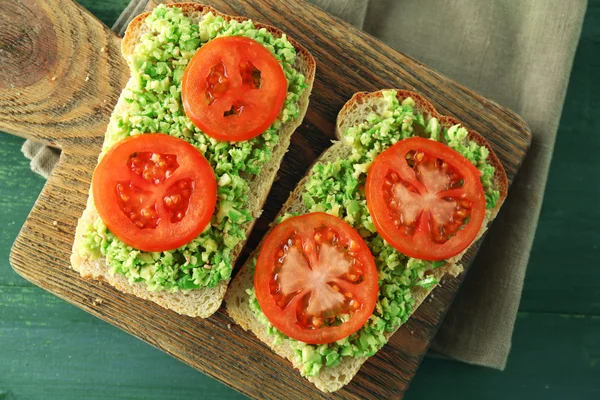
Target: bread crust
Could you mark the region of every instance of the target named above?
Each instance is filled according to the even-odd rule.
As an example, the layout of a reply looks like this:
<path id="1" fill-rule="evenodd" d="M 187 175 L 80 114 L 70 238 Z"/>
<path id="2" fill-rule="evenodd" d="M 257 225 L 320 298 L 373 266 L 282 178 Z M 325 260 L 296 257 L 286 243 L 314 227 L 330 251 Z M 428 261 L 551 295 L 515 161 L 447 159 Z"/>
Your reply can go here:
<path id="1" fill-rule="evenodd" d="M 170 292 L 166 291 L 154 292 L 147 290 L 145 283 L 130 283 L 125 276 L 111 273 L 104 256 L 95 260 L 81 255 L 79 251 L 86 225 L 99 218 L 90 189 L 87 207 L 78 223 L 71 259 L 71 266 L 85 278 L 105 281 L 122 292 L 135 295 L 140 298 L 152 301 L 163 307 L 183 315 L 206 318 L 216 312 L 222 302 L 229 280 L 222 281 L 214 288 L 201 288 L 183 292 Z M 272 159 L 264 164 L 259 175 L 244 175 L 250 186 L 249 192 L 255 194 L 249 198 L 248 208 L 255 219 L 244 226 L 246 239 L 249 235 L 256 219 L 260 214 L 282 159 L 288 148 L 292 134 L 301 123 L 306 113 L 315 75 L 316 63 L 311 54 L 295 40 L 286 35 L 297 52 L 294 67 L 304 75 L 307 87 L 299 99 L 300 112 L 297 118 L 282 125 L 278 132 L 280 137 L 272 152 Z M 122 41 L 121 50 L 125 59 L 129 59 L 144 32 L 144 20 L 152 12 L 145 12 L 134 18 L 130 23 Z M 227 20 L 247 21 L 249 18 L 234 16 L 223 14 L 208 6 L 195 3 L 173 3 L 165 6 L 181 8 L 184 14 L 192 19 L 197 23 L 202 16 L 210 12 Z M 272 26 L 254 22 L 255 28 L 264 28 L 277 37 L 281 37 L 284 32 Z M 246 240 L 239 242 L 232 252 L 232 264 L 238 259 Z M 127 106 L 122 93 L 113 113 L 125 110 Z M 111 128 L 109 123 L 107 136 Z"/>
<path id="2" fill-rule="evenodd" d="M 279 339 L 276 344 L 274 335 L 269 335 L 265 326 L 256 319 L 250 309 L 246 289 L 253 288 L 253 275 L 247 261 L 231 284 L 225 298 L 227 312 L 243 329 L 250 330 L 276 353 L 294 363 L 293 358 L 294 354 L 288 340 Z M 375 92 L 358 92 L 343 106 L 338 115 L 336 126 L 336 137 L 340 140 L 322 154 L 314 163 L 335 161 L 339 157 L 347 157 L 352 149 L 342 139 L 347 128 L 364 119 L 367 114 L 376 110 L 383 101 L 383 90 Z M 323 368 L 317 375 L 306 378 L 323 392 L 333 392 L 348 384 L 368 357 L 343 357 L 340 363 L 334 367 Z M 496 215 L 507 195 L 508 181 L 504 168 L 488 142 L 478 132 L 468 129 L 468 139 L 489 149 L 488 161 L 496 168 L 493 180 L 494 187 L 499 190 L 500 196 L 496 205 L 485 218 L 481 229 L 471 247 L 485 232 L 489 223 Z M 400 101 L 410 96 L 415 102 L 415 112 L 437 118 L 441 126 L 447 128 L 459 123 L 456 119 L 439 114 L 430 102 L 423 96 L 415 92 L 394 89 L 397 93 L 397 97 Z M 309 211 L 303 205 L 302 193 L 310 175 L 311 168 L 305 177 L 301 180 L 280 211 L 279 215 L 286 213 L 305 213 Z M 460 264 L 461 259 L 468 249 L 448 260 L 446 264 L 434 270 L 432 274 L 439 282 L 446 273 L 456 277 L 464 270 Z M 411 289 L 415 303 L 411 315 L 432 291 L 434 287 L 428 289 L 416 287 Z M 248 259 L 250 260 L 255 256 L 263 241 Z M 385 334 L 388 339 L 395 331 Z"/>

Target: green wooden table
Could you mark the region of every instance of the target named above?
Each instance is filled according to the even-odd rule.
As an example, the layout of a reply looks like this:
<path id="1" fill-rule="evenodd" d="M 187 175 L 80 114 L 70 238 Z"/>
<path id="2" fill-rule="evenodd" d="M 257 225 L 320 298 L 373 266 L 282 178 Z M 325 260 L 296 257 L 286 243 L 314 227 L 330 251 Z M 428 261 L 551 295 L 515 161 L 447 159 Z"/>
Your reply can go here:
<path id="1" fill-rule="evenodd" d="M 531 258 L 507 370 L 500 372 L 439 359 L 425 358 L 406 399 L 522 399 L 600 399 L 600 206 L 600 139 L 597 122 L 600 101 L 600 0 L 590 0 L 563 113 L 542 212 Z M 133 337 L 36 287 L 14 273 L 8 262 L 10 248 L 45 181 L 30 171 L 28 163 L 19 151 L 24 140 L 0 132 L 0 399 L 129 399 L 242 398 L 240 394 Z M 129 0 L 81 0 L 82 4 L 107 25 L 112 25 Z"/>

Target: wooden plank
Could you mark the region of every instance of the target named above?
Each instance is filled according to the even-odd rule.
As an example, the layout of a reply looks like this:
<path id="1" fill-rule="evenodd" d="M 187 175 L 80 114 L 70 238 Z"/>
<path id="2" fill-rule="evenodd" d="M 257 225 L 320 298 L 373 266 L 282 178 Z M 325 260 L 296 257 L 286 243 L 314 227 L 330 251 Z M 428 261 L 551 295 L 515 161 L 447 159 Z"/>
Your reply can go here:
<path id="1" fill-rule="evenodd" d="M 0 134 L 0 181 L 0 287 L 16 285 L 23 286 L 33 285 L 19 276 L 9 267 L 9 258 L 10 248 L 41 190 L 45 180 L 30 171 L 29 161 L 24 157 L 20 150 L 23 143 L 23 139 L 1 133 Z"/>
<path id="2" fill-rule="evenodd" d="M 108 26 L 112 26 L 124 9 L 130 2 L 130 0 L 81 0 L 78 2 L 103 23 Z"/>
<path id="3" fill-rule="evenodd" d="M 7 399 L 60 399 L 64 400 L 95 399 L 194 399 L 198 398 L 241 399 L 242 395 L 137 339 L 38 288 L 0 287 L 0 400 L 4 391 L 8 393 Z"/>
<path id="4" fill-rule="evenodd" d="M 66 150 L 84 145 L 91 146 L 96 153 L 109 116 L 128 77 L 126 62 L 120 55 L 120 40 L 85 9 L 69 0 L 41 2 L 33 0 L 5 3 L 0 10 L 0 42 L 3 46 L 0 73 L 0 103 L 1 109 L 0 130 L 62 147 Z"/>
<path id="5" fill-rule="evenodd" d="M 150 399 L 173 400 L 187 398 L 239 399 L 241 395 L 117 329 L 87 315 L 82 311 L 37 288 L 0 288 L 0 390 L 10 393 L 8 399 L 59 399 L 63 400 L 96 399 Z M 597 399 L 600 395 L 600 389 L 597 378 L 600 372 L 600 317 L 587 316 L 530 313 L 520 315 L 516 325 L 512 355 L 506 370 L 501 372 L 439 359 L 426 358 L 405 399 L 511 399 L 516 398 L 539 399 Z"/>
<path id="6" fill-rule="evenodd" d="M 183 317 L 131 296 L 125 296 L 98 282 L 87 282 L 67 268 L 76 221 L 84 207 L 90 180 L 109 113 L 128 74 L 118 54 L 119 41 L 84 10 L 69 2 L 48 1 L 42 4 L 27 0 L 6 9 L 20 16 L 23 27 L 32 22 L 35 26 L 25 31 L 38 49 L 49 57 L 25 78 L 17 78 L 15 87 L 0 88 L 0 129 L 64 146 L 63 157 L 41 195 L 14 246 L 11 261 L 17 271 L 40 286 L 142 339 L 189 364 L 253 397 L 325 397 L 255 338 L 234 325 L 222 310 L 206 321 Z M 291 189 L 312 161 L 329 144 L 337 111 L 355 91 L 394 87 L 417 90 L 428 96 L 441 111 L 461 119 L 467 126 L 480 132 L 493 144 L 512 181 L 530 141 L 530 133 L 522 120 L 512 112 L 475 94 L 424 66 L 302 2 L 236 1 L 230 8 L 224 1 L 213 1 L 219 8 L 278 26 L 308 47 L 318 61 L 318 72 L 308 116 L 296 134 L 260 224 L 253 234 L 256 241 Z M 446 280 L 382 351 L 368 362 L 351 384 L 336 394 L 345 398 L 378 397 L 390 398 L 402 396 L 460 283 L 461 278 Z M 15 42 L 17 51 L 20 37 L 10 30 L 0 30 L 3 40 Z M 463 261 L 468 265 L 477 250 L 472 248 Z M 15 65 L 27 66 L 26 61 L 15 56 Z M 310 34 L 318 24 L 324 36 Z M 16 72 L 12 67 L 0 71 L 0 76 Z M 82 33 L 76 39 L 67 33 L 74 29 Z M 53 38 L 49 23 L 58 24 Z M 54 51 L 67 44 L 69 51 Z M 82 80 L 92 68 L 89 81 Z M 281 383 L 265 386 L 264 381 Z"/>
<path id="7" fill-rule="evenodd" d="M 517 320 L 513 340 L 511 355 L 505 372 L 458 363 L 454 361 L 426 358 L 411 385 L 411 389 L 406 396 L 406 400 L 450 398 L 499 400 L 510 399 L 600 399 L 600 387 L 597 382 L 600 374 L 600 317 L 568 314 L 538 313 L 520 313 Z"/>
<path id="8" fill-rule="evenodd" d="M 600 280 L 600 230 L 597 225 L 600 220 L 600 186 L 591 183 L 600 182 L 600 170 L 597 159 L 600 148 L 600 137 L 597 133 L 597 112 L 600 108 L 600 82 L 596 78 L 600 71 L 600 1 L 590 2 L 574 64 L 544 198 L 544 202 L 528 269 L 520 308 L 527 311 L 544 311 L 600 314 L 600 292 L 597 287 Z"/>

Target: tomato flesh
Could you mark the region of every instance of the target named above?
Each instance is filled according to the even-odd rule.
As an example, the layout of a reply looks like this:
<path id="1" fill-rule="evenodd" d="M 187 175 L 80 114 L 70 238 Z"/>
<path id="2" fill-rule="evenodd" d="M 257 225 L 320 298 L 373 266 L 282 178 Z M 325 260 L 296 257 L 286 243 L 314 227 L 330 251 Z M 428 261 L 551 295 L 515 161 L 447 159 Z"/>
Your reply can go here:
<path id="1" fill-rule="evenodd" d="M 287 82 L 282 67 L 274 56 L 264 47 L 252 39 L 240 36 L 232 36 L 213 39 L 199 49 L 186 68 L 182 82 L 182 100 L 186 114 L 198 128 L 215 139 L 225 141 L 241 141 L 250 139 L 264 132 L 275 120 L 279 114 L 287 95 Z"/>
<path id="2" fill-rule="evenodd" d="M 100 216 L 111 232 L 125 243 L 137 249 L 145 251 L 161 251 L 172 250 L 187 243 L 200 234 L 209 223 L 216 204 L 216 180 L 211 167 L 197 149 L 183 140 L 161 134 L 145 134 L 130 137 L 115 144 L 104 156 L 99 163 L 94 173 L 92 184 L 95 205 Z"/>
<path id="3" fill-rule="evenodd" d="M 418 137 L 413 137 L 399 142 L 376 157 L 368 173 L 366 189 L 368 207 L 378 232 L 396 249 L 409 256 L 426 260 L 442 260 L 453 256 L 464 250 L 475 238 L 481 227 L 485 214 L 485 198 L 480 179 L 480 173 L 475 166 L 460 154 L 441 143 Z"/>
<path id="4" fill-rule="evenodd" d="M 262 310 L 273 325 L 287 336 L 306 343 L 315 344 L 329 343 L 346 337 L 360 329 L 372 313 L 377 299 L 378 289 L 377 270 L 372 256 L 365 242 L 353 228 L 338 218 L 324 213 L 312 213 L 297 217 L 291 217 L 277 226 L 265 240 L 258 258 L 254 281 L 257 298 Z"/>

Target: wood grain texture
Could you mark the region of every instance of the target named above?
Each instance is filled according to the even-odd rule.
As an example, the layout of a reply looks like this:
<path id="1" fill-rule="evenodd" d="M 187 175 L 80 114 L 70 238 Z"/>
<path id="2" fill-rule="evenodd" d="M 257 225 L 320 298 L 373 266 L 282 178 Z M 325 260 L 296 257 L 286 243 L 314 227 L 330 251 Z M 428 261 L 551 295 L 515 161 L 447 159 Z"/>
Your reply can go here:
<path id="1" fill-rule="evenodd" d="M 108 118 L 128 75 L 119 51 L 119 40 L 93 17 L 69 1 L 52 0 L 45 2 L 24 1 L 3 5 L 0 17 L 17 15 L 22 23 L 16 28 L 0 26 L 0 43 L 8 43 L 0 57 L 0 77 L 4 83 L 10 78 L 13 83 L 0 87 L 0 129 L 26 137 L 35 137 L 63 148 L 61 160 L 36 203 L 13 248 L 11 263 L 21 275 L 58 296 L 127 331 L 170 354 L 252 397 L 279 398 L 326 397 L 296 373 L 285 360 L 275 356 L 252 335 L 240 330 L 221 310 L 207 321 L 183 317 L 131 296 L 123 296 L 107 285 L 82 279 L 67 267 L 76 223 L 85 205 L 89 183 Z M 308 116 L 295 135 L 263 214 L 248 244 L 251 249 L 295 184 L 333 136 L 335 115 L 353 92 L 393 87 L 415 90 L 427 96 L 441 113 L 454 116 L 489 140 L 505 166 L 509 179 L 513 179 L 530 143 L 530 134 L 524 122 L 512 112 L 475 94 L 424 66 L 307 4 L 298 1 L 280 2 L 274 0 L 240 1 L 230 4 L 220 0 L 206 2 L 223 12 L 247 16 L 258 21 L 276 25 L 306 46 L 319 63 Z M 368 361 L 352 383 L 335 395 L 346 398 L 394 398 L 402 396 L 460 283 L 460 278 L 445 281 L 378 355 Z M 13 78 L 34 59 L 33 53 L 46 55 L 26 78 Z M 474 248 L 464 259 L 467 266 L 476 254 Z M 322 35 L 314 35 L 317 26 Z M 27 48 L 22 42 L 34 43 Z"/>
<path id="2" fill-rule="evenodd" d="M 456 362 L 452 360 L 440 360 L 427 357 L 424 361 L 410 388 L 405 400 L 440 399 L 483 399 L 487 400 L 530 399 L 558 400 L 567 399 L 593 400 L 600 398 L 600 385 L 598 381 L 600 374 L 600 317 L 592 316 L 545 313 L 532 313 L 520 312 L 517 317 L 512 343 L 511 355 L 505 372 Z"/>
<path id="3" fill-rule="evenodd" d="M 597 225 L 600 220 L 600 187 L 593 183 L 600 182 L 600 166 L 597 161 L 600 148 L 600 137 L 597 133 L 596 121 L 600 107 L 600 65 L 600 0 L 590 0 L 572 72 L 544 197 L 544 201 L 528 267 L 520 309 L 533 312 L 539 311 L 565 313 L 600 315 L 600 291 L 597 286 L 600 281 L 600 230 Z"/>
<path id="4" fill-rule="evenodd" d="M 20 151 L 23 142 L 21 138 L 0 133 L 0 181 L 0 218 L 0 289 L 4 286 L 33 286 L 20 277 L 9 267 L 8 262 L 11 245 L 37 198 L 45 182 L 43 178 L 31 172 L 29 162 Z M 0 319 L 2 319 L 2 310 L 0 310 Z"/>
<path id="5" fill-rule="evenodd" d="M 93 140 L 98 141 L 106 126 L 106 119 L 97 117 L 109 115 L 128 77 L 126 63 L 120 55 L 120 41 L 109 29 L 101 24 L 83 8 L 70 1 L 49 1 L 23 0 L 18 2 L 3 1 L 0 11 L 0 41 L 3 45 L 3 51 L 0 56 L 0 108 L 0 130 L 52 144 L 68 149 L 75 149 Z"/>
<path id="6" fill-rule="evenodd" d="M 149 349 L 147 345 L 107 324 L 100 324 L 89 318 L 80 310 L 37 288 L 14 288 L 0 288 L 0 337 L 3 343 L 11 343 L 11 349 L 0 353 L 0 394 L 6 390 L 9 394 L 5 400 L 19 399 L 36 400 L 120 400 L 243 399 L 241 395 L 225 388 L 163 353 Z M 600 387 L 597 378 L 600 367 L 600 318 L 591 316 L 574 316 L 545 313 L 532 314 L 521 313 L 517 320 L 511 357 L 507 370 L 502 372 L 445 360 L 426 358 L 412 383 L 405 399 L 473 399 L 479 400 L 530 399 L 599 399 Z"/>
<path id="7" fill-rule="evenodd" d="M 152 349 L 146 344 L 112 326 L 88 317 L 83 311 L 36 287 L 0 287 L 0 349 L 5 350 L 0 352 L 0 400 L 32 399 L 47 400 L 80 400 L 199 399 L 243 399 L 242 395 L 201 374 L 166 354 Z M 9 393 L 7 398 L 2 397 L 3 390 Z"/>

